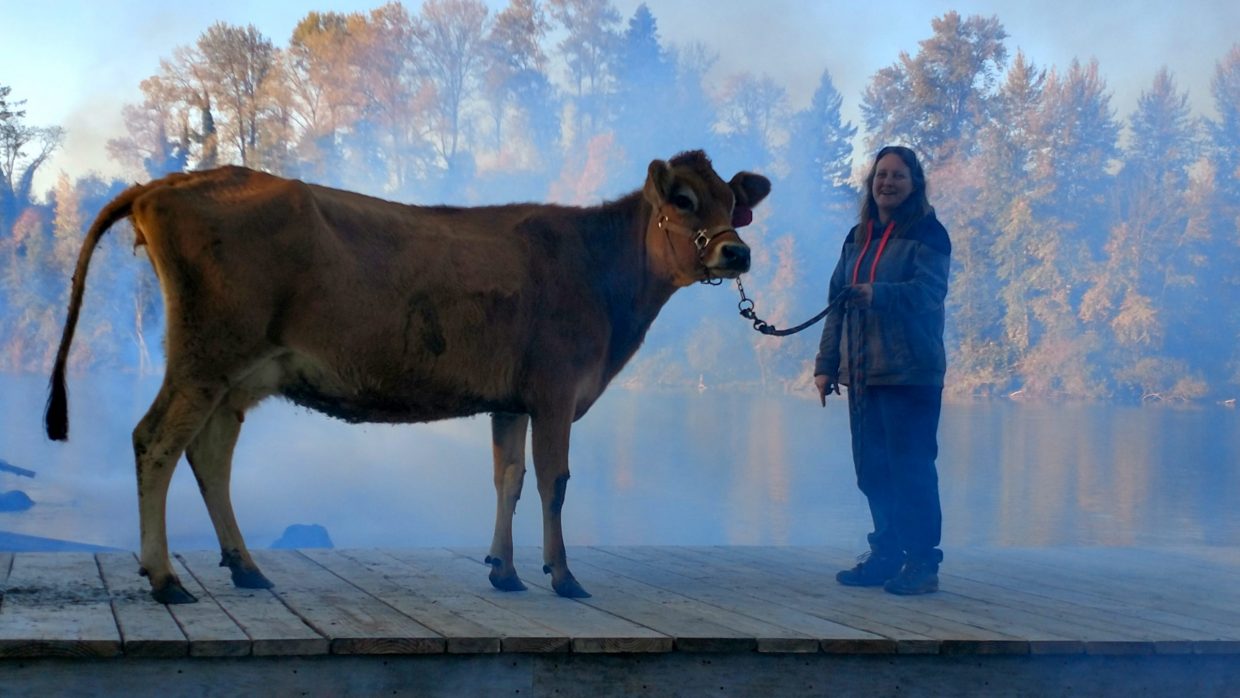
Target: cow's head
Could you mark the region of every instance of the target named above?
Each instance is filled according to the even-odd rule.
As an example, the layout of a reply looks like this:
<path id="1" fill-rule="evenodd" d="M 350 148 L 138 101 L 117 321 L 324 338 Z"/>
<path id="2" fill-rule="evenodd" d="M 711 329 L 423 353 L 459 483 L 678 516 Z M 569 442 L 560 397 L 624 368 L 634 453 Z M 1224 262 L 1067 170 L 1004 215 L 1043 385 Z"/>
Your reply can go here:
<path id="1" fill-rule="evenodd" d="M 647 236 L 647 244 L 653 262 L 666 272 L 678 286 L 714 279 L 735 278 L 749 269 L 750 251 L 735 229 L 751 222 L 752 208 L 770 193 L 770 182 L 765 176 L 741 171 L 726 184 L 714 170 L 710 161 L 701 150 L 679 154 L 669 161 L 657 160 L 650 163 L 644 194 L 653 209 Z"/>

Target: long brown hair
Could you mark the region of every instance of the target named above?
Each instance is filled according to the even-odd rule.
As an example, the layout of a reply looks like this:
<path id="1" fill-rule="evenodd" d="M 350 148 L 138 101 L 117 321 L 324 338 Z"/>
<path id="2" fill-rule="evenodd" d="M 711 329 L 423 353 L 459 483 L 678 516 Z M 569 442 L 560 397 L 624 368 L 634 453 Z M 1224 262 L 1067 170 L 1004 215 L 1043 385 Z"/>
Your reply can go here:
<path id="1" fill-rule="evenodd" d="M 909 196 L 893 213 L 893 219 L 896 223 L 897 228 L 902 228 L 934 211 L 927 198 L 927 185 L 924 171 L 914 151 L 905 146 L 885 146 L 877 152 L 864 184 L 859 221 L 863 228 L 870 222 L 878 219 L 879 215 L 878 205 L 873 196 L 872 187 L 879 161 L 888 154 L 896 154 L 909 168 L 913 189 Z"/>

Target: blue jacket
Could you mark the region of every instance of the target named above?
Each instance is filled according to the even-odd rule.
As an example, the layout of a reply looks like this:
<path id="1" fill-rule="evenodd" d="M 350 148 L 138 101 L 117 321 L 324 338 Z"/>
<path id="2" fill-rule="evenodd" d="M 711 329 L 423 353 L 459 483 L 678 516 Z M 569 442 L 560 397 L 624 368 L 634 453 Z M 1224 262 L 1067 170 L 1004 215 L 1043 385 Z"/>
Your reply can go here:
<path id="1" fill-rule="evenodd" d="M 944 344 L 945 304 L 950 264 L 951 244 L 947 231 L 932 212 L 916 221 L 893 229 L 883 245 L 881 227 L 875 220 L 871 237 L 859 224 L 849 232 L 830 282 L 828 300 L 833 303 L 856 276 L 856 283 L 868 283 L 873 272 L 873 299 L 871 308 L 859 312 L 839 303 L 827 314 L 815 363 L 815 375 L 825 375 L 842 384 L 849 384 L 850 345 L 860 339 L 864 347 L 862 366 L 865 385 L 943 385 L 946 363 Z M 860 317 L 865 337 L 849 340 L 850 330 Z"/>

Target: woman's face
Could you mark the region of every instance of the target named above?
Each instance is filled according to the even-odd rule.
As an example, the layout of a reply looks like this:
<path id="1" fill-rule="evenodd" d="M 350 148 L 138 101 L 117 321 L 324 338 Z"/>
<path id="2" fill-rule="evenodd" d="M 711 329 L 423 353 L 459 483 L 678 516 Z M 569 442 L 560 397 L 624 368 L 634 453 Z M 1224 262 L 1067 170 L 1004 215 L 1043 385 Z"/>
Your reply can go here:
<path id="1" fill-rule="evenodd" d="M 913 191 L 913 185 L 909 168 L 896 153 L 887 153 L 877 163 L 871 193 L 881 213 L 889 214 L 903 204 Z"/>

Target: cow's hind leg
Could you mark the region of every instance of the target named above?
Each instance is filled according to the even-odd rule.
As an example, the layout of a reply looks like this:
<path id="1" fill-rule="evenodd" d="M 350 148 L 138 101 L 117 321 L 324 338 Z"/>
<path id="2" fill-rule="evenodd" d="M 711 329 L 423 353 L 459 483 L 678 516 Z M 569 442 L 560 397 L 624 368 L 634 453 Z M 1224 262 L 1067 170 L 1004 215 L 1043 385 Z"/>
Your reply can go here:
<path id="1" fill-rule="evenodd" d="M 491 567 L 489 578 L 495 588 L 506 591 L 526 590 L 515 569 L 513 562 L 512 522 L 516 506 L 521 494 L 525 470 L 525 445 L 529 419 L 528 414 L 494 413 L 492 417 L 492 432 L 494 467 L 494 481 L 497 497 L 497 508 L 493 541 L 486 561 Z"/>
<path id="2" fill-rule="evenodd" d="M 237 404 L 231 392 L 219 405 L 187 449 L 186 456 L 193 470 L 218 538 L 222 553 L 220 565 L 229 567 L 234 585 L 243 588 L 272 588 L 272 584 L 260 571 L 249 553 L 236 520 L 231 502 L 230 481 L 233 454 L 243 419 L 243 411 L 249 404 Z"/>
<path id="3" fill-rule="evenodd" d="M 561 596 L 571 598 L 585 598 L 590 596 L 576 580 L 568 568 L 562 530 L 561 513 L 569 477 L 568 460 L 569 438 L 572 419 L 566 415 L 534 416 L 532 435 L 533 456 L 538 487 L 543 509 L 544 555 L 544 573 L 551 574 L 553 589 Z"/>
<path id="4" fill-rule="evenodd" d="M 168 550 L 166 526 L 166 506 L 168 489 L 175 468 L 187 445 L 200 429 L 215 406 L 222 390 L 207 386 L 175 387 L 166 379 L 153 404 L 132 434 L 137 474 L 141 544 L 140 558 L 141 573 L 149 578 L 153 596 L 157 601 L 167 604 L 195 602 L 196 598 L 184 589 L 172 569 Z"/>

